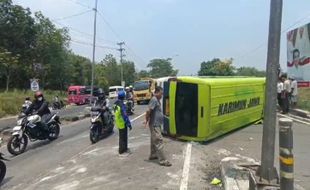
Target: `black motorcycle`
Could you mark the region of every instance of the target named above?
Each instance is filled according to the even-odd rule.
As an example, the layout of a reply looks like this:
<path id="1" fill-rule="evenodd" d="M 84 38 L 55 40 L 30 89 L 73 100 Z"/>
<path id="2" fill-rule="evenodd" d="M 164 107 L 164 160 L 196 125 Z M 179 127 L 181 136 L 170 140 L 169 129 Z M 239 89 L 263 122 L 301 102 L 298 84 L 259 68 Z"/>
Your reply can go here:
<path id="1" fill-rule="evenodd" d="M 54 110 L 61 109 L 65 106 L 64 105 L 63 101 L 59 100 L 61 101 L 54 101 L 52 104 L 52 109 Z"/>
<path id="2" fill-rule="evenodd" d="M 126 106 L 126 111 L 127 115 L 133 115 L 134 113 L 133 100 L 129 99 L 130 100 L 125 100 L 124 103 Z"/>
<path id="3" fill-rule="evenodd" d="M 17 125 L 13 129 L 12 135 L 9 140 L 7 146 L 8 151 L 13 155 L 18 155 L 24 152 L 28 144 L 28 139 L 33 142 L 37 140 L 44 140 L 48 139 L 48 140 L 52 141 L 58 138 L 60 131 L 60 124 L 59 117 L 55 114 L 50 114 L 46 120 L 47 129 L 43 129 L 41 125 L 41 120 L 42 118 L 38 115 L 31 115 L 27 116 L 23 114 L 19 116 L 17 123 Z"/>
<path id="4" fill-rule="evenodd" d="M 5 165 L 4 161 L 8 161 L 8 160 L 4 158 L 2 153 L 0 151 L 0 183 L 2 182 L 6 174 L 6 163 Z M 0 147 L 2 143 L 2 139 L 0 139 Z"/>
<path id="5" fill-rule="evenodd" d="M 114 117 L 110 110 L 106 107 L 101 108 L 99 107 L 92 107 L 91 110 L 91 117 L 90 136 L 90 140 L 92 143 L 96 143 L 97 142 L 102 138 L 106 137 L 107 136 L 113 132 L 114 124 Z M 103 121 L 102 116 L 103 113 L 107 113 L 108 114 L 107 121 Z"/>

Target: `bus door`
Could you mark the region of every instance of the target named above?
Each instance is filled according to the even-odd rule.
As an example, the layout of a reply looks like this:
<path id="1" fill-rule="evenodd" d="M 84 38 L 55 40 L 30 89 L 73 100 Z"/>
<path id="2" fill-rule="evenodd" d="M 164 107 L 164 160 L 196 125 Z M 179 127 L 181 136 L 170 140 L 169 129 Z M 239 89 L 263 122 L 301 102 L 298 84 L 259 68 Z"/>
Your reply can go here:
<path id="1" fill-rule="evenodd" d="M 170 107 L 169 104 L 169 95 L 170 89 L 169 91 L 170 85 L 171 84 L 167 81 L 168 82 L 163 82 L 163 95 L 162 106 L 164 117 L 164 122 L 162 131 L 164 134 L 168 134 L 170 133 L 169 126 Z"/>

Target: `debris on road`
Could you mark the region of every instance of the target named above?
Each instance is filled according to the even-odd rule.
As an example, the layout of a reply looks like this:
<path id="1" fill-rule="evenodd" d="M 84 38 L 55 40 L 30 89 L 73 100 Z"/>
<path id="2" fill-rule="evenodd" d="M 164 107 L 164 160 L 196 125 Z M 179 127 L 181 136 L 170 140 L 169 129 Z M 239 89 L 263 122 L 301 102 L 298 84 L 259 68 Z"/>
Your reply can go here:
<path id="1" fill-rule="evenodd" d="M 214 177 L 210 184 L 213 185 L 217 185 L 222 186 L 222 181 L 219 179 L 215 177 L 215 179 Z"/>

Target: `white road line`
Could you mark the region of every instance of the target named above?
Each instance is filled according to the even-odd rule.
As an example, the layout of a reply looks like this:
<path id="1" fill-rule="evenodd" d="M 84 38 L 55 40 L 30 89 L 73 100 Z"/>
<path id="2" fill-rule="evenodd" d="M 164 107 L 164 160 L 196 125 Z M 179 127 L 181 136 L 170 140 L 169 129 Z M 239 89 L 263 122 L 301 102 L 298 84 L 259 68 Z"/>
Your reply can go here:
<path id="1" fill-rule="evenodd" d="M 279 114 L 280 116 L 288 118 L 294 120 L 292 121 L 296 121 L 307 125 L 310 125 L 310 123 L 297 119 L 291 117 L 286 115 L 280 114 L 278 112 L 278 116 Z"/>
<path id="2" fill-rule="evenodd" d="M 190 166 L 191 152 L 192 144 L 190 143 L 188 143 L 186 149 L 185 159 L 184 162 L 182 178 L 181 179 L 180 190 L 187 190 L 188 185 L 188 181 Z"/>
<path id="3" fill-rule="evenodd" d="M 131 122 L 133 122 L 138 119 L 145 115 L 145 113 L 142 114 L 131 120 Z"/>

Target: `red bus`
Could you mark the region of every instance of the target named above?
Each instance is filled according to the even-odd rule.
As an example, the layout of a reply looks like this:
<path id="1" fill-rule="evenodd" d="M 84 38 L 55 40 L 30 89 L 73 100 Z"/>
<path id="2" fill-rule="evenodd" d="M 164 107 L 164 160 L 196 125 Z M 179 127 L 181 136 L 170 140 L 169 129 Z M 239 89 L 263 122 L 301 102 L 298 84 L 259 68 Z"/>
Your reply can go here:
<path id="1" fill-rule="evenodd" d="M 87 93 L 87 87 L 85 86 L 69 86 L 68 91 L 68 102 L 69 104 L 73 103 L 79 105 L 85 104 L 90 101 L 88 100 L 91 98 L 91 94 L 89 93 Z"/>

